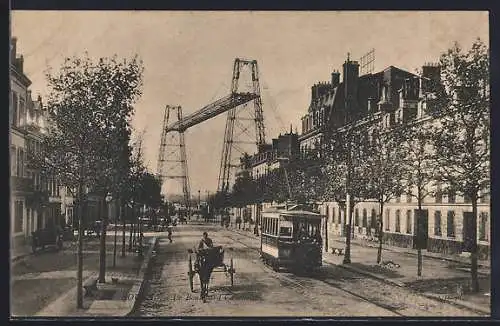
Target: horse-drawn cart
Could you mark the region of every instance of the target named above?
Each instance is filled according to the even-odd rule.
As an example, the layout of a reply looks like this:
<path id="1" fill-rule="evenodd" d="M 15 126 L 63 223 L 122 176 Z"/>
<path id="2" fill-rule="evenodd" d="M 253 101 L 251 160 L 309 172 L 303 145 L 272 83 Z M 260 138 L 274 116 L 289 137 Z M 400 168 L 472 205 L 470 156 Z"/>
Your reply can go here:
<path id="1" fill-rule="evenodd" d="M 205 249 L 200 249 L 195 252 L 189 248 L 188 252 L 190 253 L 188 263 L 188 275 L 190 288 L 191 292 L 194 292 L 194 287 L 193 282 L 195 274 L 199 275 L 201 288 L 200 297 L 204 302 L 208 294 L 208 286 L 210 278 L 212 272 L 223 272 L 230 277 L 231 285 L 232 287 L 234 284 L 234 278 L 235 270 L 232 257 L 228 266 L 224 261 L 224 249 L 220 246 L 213 248 Z M 196 257 L 193 264 L 192 253 L 196 253 Z"/>

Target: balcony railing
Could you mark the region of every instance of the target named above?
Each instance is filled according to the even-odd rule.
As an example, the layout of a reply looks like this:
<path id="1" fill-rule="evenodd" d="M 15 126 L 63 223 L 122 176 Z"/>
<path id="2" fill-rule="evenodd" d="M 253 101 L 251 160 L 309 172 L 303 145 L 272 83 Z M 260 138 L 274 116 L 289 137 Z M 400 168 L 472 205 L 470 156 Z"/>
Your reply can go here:
<path id="1" fill-rule="evenodd" d="M 34 188 L 33 180 L 25 177 L 11 176 L 10 181 L 10 187 L 13 192 L 24 192 L 26 193 L 33 192 Z"/>

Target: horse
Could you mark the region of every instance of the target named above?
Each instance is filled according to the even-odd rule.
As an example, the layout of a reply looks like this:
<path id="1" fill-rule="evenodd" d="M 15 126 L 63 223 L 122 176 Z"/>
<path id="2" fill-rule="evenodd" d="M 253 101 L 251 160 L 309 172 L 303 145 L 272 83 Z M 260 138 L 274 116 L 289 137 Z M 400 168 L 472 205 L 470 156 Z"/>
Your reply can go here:
<path id="1" fill-rule="evenodd" d="M 211 275 L 215 267 L 224 266 L 223 261 L 224 251 L 221 245 L 220 246 L 207 249 L 202 249 L 197 251 L 197 258 L 194 267 L 195 272 L 198 273 L 200 281 L 201 287 L 200 298 L 205 302 L 208 295 L 208 287 Z"/>

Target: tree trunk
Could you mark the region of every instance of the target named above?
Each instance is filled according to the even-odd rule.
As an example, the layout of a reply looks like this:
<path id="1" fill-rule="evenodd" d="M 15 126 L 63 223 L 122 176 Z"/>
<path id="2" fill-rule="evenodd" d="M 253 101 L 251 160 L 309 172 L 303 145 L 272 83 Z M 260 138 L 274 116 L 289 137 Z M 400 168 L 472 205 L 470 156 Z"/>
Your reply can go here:
<path id="1" fill-rule="evenodd" d="M 123 211 L 124 213 L 122 217 L 122 251 L 121 256 L 124 257 L 126 256 L 126 221 L 125 217 L 127 216 L 128 211 L 125 204 L 125 206 L 123 206 Z"/>
<path id="2" fill-rule="evenodd" d="M 117 246 L 117 226 L 119 218 L 121 215 L 121 205 L 119 197 L 115 203 L 115 207 L 114 226 L 114 234 L 113 253 L 113 268 L 117 267 L 116 266 Z"/>
<path id="3" fill-rule="evenodd" d="M 352 215 L 352 211 L 353 205 L 349 203 L 350 209 L 348 209 L 347 204 L 346 202 L 345 209 L 345 216 L 346 222 L 349 221 L 346 224 L 346 247 L 343 262 L 343 264 L 350 264 L 351 262 L 351 239 L 352 221 L 351 217 Z"/>
<path id="4" fill-rule="evenodd" d="M 470 196 L 472 203 L 472 218 L 473 220 L 471 224 L 473 225 L 473 230 L 471 230 L 472 243 L 471 254 L 471 290 L 475 293 L 479 292 L 478 268 L 478 255 L 477 232 L 477 194 L 474 193 L 472 196 Z"/>
<path id="5" fill-rule="evenodd" d="M 325 228 L 324 226 L 325 232 L 325 246 L 324 248 L 325 252 L 328 252 L 328 205 L 327 208 L 325 222 Z"/>
<path id="6" fill-rule="evenodd" d="M 78 207 L 78 239 L 77 262 L 77 309 L 83 308 L 83 182 L 80 180 L 78 188 L 78 196 L 79 200 Z"/>
<path id="7" fill-rule="evenodd" d="M 105 217 L 104 210 L 109 207 L 107 207 L 105 199 L 104 198 L 101 202 L 101 224 L 102 230 L 101 228 L 100 247 L 100 257 L 99 262 L 100 260 L 99 269 L 99 283 L 105 283 L 106 261 L 106 238 L 107 218 Z"/>
<path id="8" fill-rule="evenodd" d="M 377 264 L 380 264 L 382 259 L 382 255 L 383 235 L 383 209 L 384 205 L 383 201 L 381 201 L 379 202 L 380 208 L 380 221 L 379 240 L 379 245 L 377 255 Z"/>
<path id="9" fill-rule="evenodd" d="M 129 240 L 129 252 L 132 252 L 133 244 L 133 229 L 134 223 L 133 225 L 133 220 L 130 220 L 130 221 L 129 225 L 130 223 Z M 132 217 L 130 216 L 129 216 L 130 218 Z"/>
<path id="10" fill-rule="evenodd" d="M 422 276 L 422 263 L 423 265 L 422 258 L 422 250 L 420 246 L 420 243 L 417 243 L 417 276 Z M 419 195 L 418 202 L 418 214 L 417 219 L 422 219 L 422 200 Z M 418 237 L 418 233 L 416 233 L 420 230 L 414 230 L 417 235 L 417 239 Z M 418 229 L 419 222 L 418 224 L 418 220 L 417 223 L 413 223 L 416 224 Z"/>

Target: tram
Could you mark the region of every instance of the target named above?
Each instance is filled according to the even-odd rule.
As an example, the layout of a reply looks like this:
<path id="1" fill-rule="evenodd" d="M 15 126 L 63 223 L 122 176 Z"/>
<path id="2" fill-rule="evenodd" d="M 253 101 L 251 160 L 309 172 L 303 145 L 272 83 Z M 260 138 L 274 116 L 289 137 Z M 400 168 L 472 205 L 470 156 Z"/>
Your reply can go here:
<path id="1" fill-rule="evenodd" d="M 281 206 L 274 206 L 262 211 L 261 228 L 261 236 L 260 253 L 261 259 L 275 271 L 279 272 L 282 267 L 292 271 L 309 272 L 322 266 L 322 249 L 321 224 L 323 216 L 298 205 L 283 205 Z"/>

